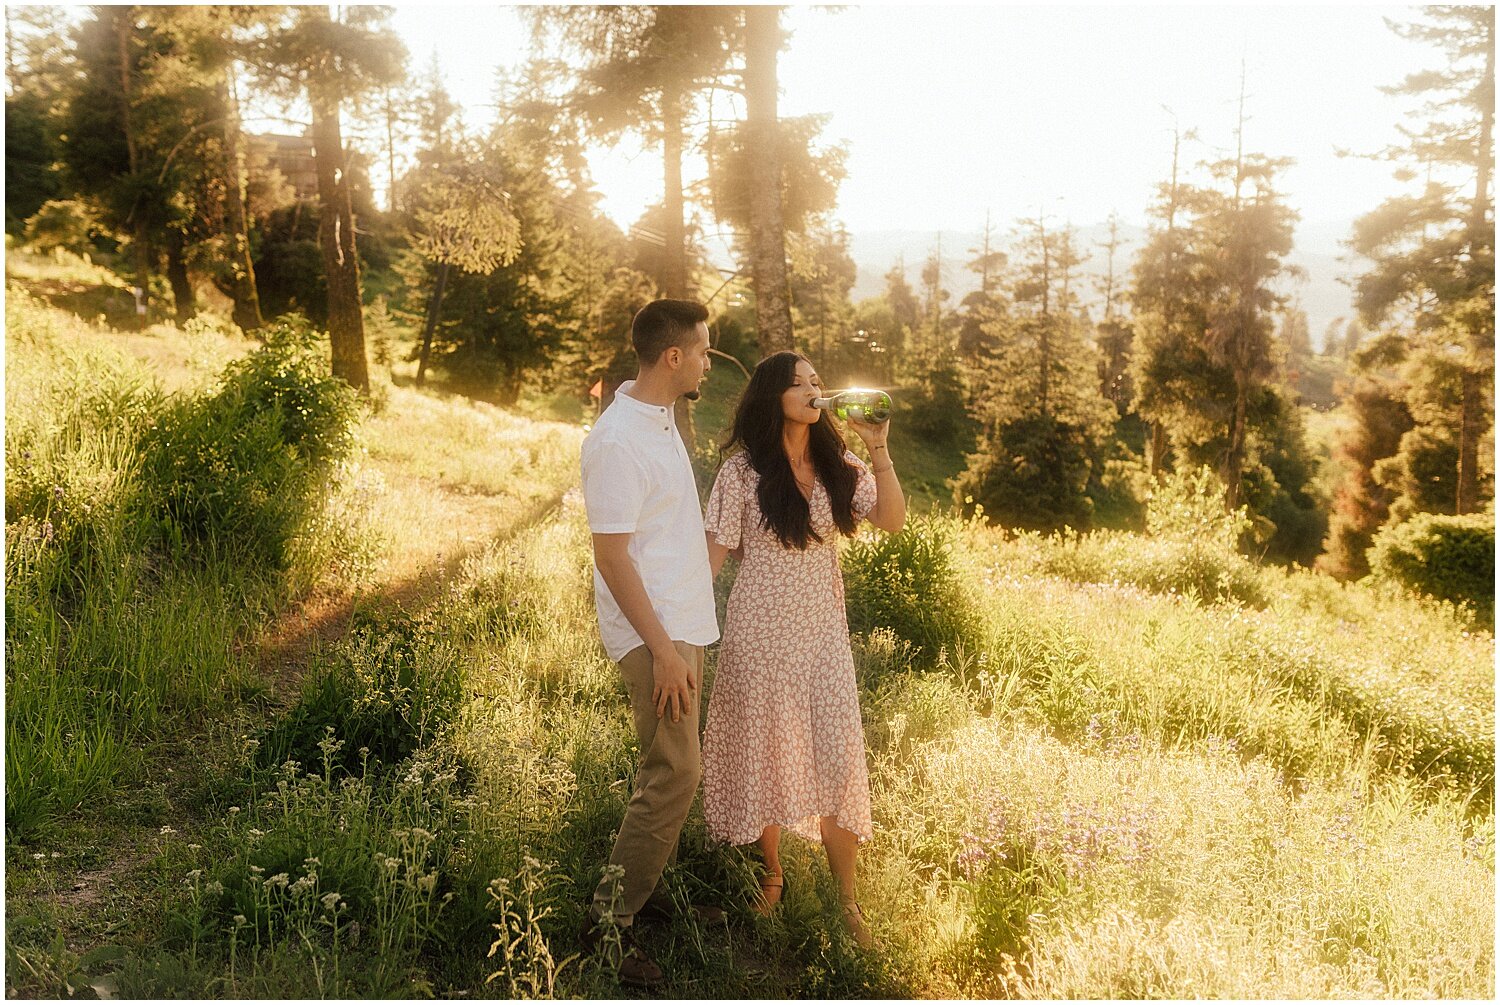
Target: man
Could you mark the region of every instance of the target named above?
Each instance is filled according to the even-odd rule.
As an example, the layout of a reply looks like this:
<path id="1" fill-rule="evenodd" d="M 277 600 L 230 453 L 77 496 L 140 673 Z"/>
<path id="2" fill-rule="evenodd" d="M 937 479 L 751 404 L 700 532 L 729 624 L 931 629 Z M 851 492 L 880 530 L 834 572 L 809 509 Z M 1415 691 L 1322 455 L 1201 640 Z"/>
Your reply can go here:
<path id="1" fill-rule="evenodd" d="M 647 304 L 632 320 L 632 342 L 640 367 L 635 381 L 622 385 L 581 446 L 582 486 L 594 547 L 596 604 L 603 644 L 627 686 L 641 753 L 634 788 L 609 861 L 613 868 L 596 889 L 582 935 L 589 949 L 599 941 L 598 920 L 612 911 L 621 935 L 620 980 L 644 987 L 661 982 L 662 972 L 630 935 L 635 915 L 646 905 L 674 849 L 701 778 L 699 715 L 703 649 L 719 636 L 701 507 L 689 455 L 673 421 L 673 403 L 683 395 L 694 399 L 710 368 L 706 307 L 693 302 L 664 299 Z"/>

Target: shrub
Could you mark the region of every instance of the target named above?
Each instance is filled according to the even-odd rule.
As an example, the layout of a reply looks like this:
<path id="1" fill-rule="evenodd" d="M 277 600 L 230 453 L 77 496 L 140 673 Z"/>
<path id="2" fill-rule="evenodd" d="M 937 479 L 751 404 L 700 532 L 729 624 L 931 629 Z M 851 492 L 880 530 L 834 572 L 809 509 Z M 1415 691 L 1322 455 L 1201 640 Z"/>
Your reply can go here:
<path id="1" fill-rule="evenodd" d="M 93 237 L 100 232 L 100 226 L 88 206 L 76 200 L 50 200 L 41 206 L 35 214 L 25 221 L 25 241 L 38 251 L 45 253 L 61 249 L 83 256 L 93 250 Z"/>
<path id="2" fill-rule="evenodd" d="M 329 727 L 345 744 L 337 766 L 349 771 L 362 770 L 363 763 L 391 765 L 401 761 L 431 740 L 456 714 L 463 696 L 458 650 L 423 623 L 399 616 L 355 625 L 347 638 L 336 643 L 320 672 L 309 678 L 300 702 L 265 735 L 260 750 L 261 764 L 276 765 L 291 759 L 303 764 L 315 763 Z"/>
<path id="3" fill-rule="evenodd" d="M 1244 505 L 1229 513 L 1225 508 L 1225 487 L 1213 470 L 1204 465 L 1196 471 L 1180 470 L 1171 472 L 1161 479 L 1148 496 L 1146 520 L 1148 534 L 1153 537 L 1169 537 L 1217 544 L 1230 550 L 1235 549 L 1241 536 L 1250 530 L 1251 524 Z"/>
<path id="4" fill-rule="evenodd" d="M 1266 604 L 1268 594 L 1259 569 L 1243 556 L 1210 542 L 1172 537 L 1152 539 L 1124 532 L 1099 531 L 1088 535 L 1076 535 L 1069 532 L 1049 538 L 1030 533 L 1018 535 L 1017 542 L 1040 571 L 1080 583 L 1128 583 L 1156 593 L 1193 594 L 1206 603 L 1235 600 L 1258 607 Z"/>
<path id="5" fill-rule="evenodd" d="M 864 632 L 883 627 L 923 650 L 926 656 L 935 657 L 940 647 L 951 646 L 970 632 L 975 620 L 972 602 L 963 586 L 960 572 L 952 562 L 953 532 L 951 523 L 937 517 L 910 518 L 900 534 L 856 538 L 846 549 L 844 557 L 847 608 L 851 630 Z"/>
<path id="6" fill-rule="evenodd" d="M 217 555 L 271 568 L 285 568 L 289 542 L 320 504 L 322 484 L 333 463 L 349 452 L 358 401 L 346 383 L 327 375 L 312 332 L 302 323 L 290 322 L 270 330 L 264 348 L 228 366 L 216 394 L 176 400 L 142 438 L 146 503 L 151 521 L 174 554 L 206 558 Z"/>
<path id="7" fill-rule="evenodd" d="M 1425 513 L 1379 532 L 1368 554 L 1373 576 L 1396 583 L 1408 589 L 1441 600 L 1471 603 L 1482 620 L 1493 625 L 1495 560 L 1495 518 L 1493 513 L 1453 516 Z"/>

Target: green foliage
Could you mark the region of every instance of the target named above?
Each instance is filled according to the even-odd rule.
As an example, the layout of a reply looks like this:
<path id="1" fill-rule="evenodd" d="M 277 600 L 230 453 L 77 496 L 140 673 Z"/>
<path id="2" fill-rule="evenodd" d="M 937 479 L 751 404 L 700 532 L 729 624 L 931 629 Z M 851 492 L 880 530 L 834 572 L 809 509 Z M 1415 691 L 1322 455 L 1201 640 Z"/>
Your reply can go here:
<path id="1" fill-rule="evenodd" d="M 1082 261 L 1071 228 L 1049 232 L 1044 219 L 1022 220 L 1008 308 L 1002 310 L 992 298 L 973 305 L 979 330 L 965 339 L 969 362 L 969 409 L 984 431 L 965 471 L 955 482 L 955 498 L 968 513 L 977 505 L 1003 525 L 1036 530 L 1087 529 L 1092 521 L 1093 500 L 1085 493 L 1117 416 L 1114 406 L 1100 393 L 1098 352 L 1089 343 L 1070 277 Z"/>
<path id="2" fill-rule="evenodd" d="M 1368 375 L 1359 375 L 1340 410 L 1348 417 L 1333 448 L 1334 461 L 1343 469 L 1333 497 L 1328 534 L 1316 567 L 1342 579 L 1357 579 L 1369 573 L 1367 552 L 1375 534 L 1388 518 L 1393 493 L 1376 479 L 1374 471 L 1377 462 L 1397 454 L 1403 434 L 1412 427 L 1410 412 L 1397 387 Z"/>
<path id="3" fill-rule="evenodd" d="M 307 386 L 308 365 L 289 334 L 274 334 L 271 348 L 229 368 L 219 393 L 166 398 L 150 385 L 146 371 L 64 331 L 59 314 L 14 289 L 6 304 L 8 341 L 6 457 L 7 826 L 28 835 L 107 789 L 140 762 L 144 742 L 166 723 L 219 703 L 244 680 L 245 667 L 236 641 L 290 583 L 279 574 L 291 560 L 317 562 L 328 557 L 315 546 L 282 538 L 275 567 L 265 566 L 266 542 L 239 536 L 267 532 L 265 513 L 226 512 L 225 507 L 262 503 L 274 513 L 296 516 L 271 528 L 288 534 L 315 529 L 323 539 L 349 541 L 351 530 L 311 523 L 325 508 L 325 485 L 298 472 L 326 468 L 347 445 L 353 414 L 346 389 L 325 387 L 320 365 Z M 165 506 L 194 496 L 212 519 L 190 553 L 157 551 Z M 224 461 L 218 470 L 204 470 L 204 456 Z M 198 434 L 174 439 L 163 434 L 168 428 Z M 183 426 L 182 416 L 199 417 L 197 426 Z"/>
<path id="4" fill-rule="evenodd" d="M 1232 551 L 1250 526 L 1245 506 L 1241 506 L 1232 511 L 1226 510 L 1224 484 L 1212 469 L 1205 466 L 1193 471 L 1184 470 L 1173 472 L 1160 479 L 1148 498 L 1147 511 L 1147 531 L 1150 536 L 1203 542 Z"/>
<path id="5" fill-rule="evenodd" d="M 305 316 L 316 325 L 327 325 L 327 287 L 320 250 L 316 240 L 320 210 L 316 202 L 303 201 L 268 212 L 253 248 L 253 265 L 263 309 L 269 318 L 293 311 Z M 362 240 L 357 246 L 361 256 L 367 256 L 370 242 Z"/>
<path id="6" fill-rule="evenodd" d="M 454 265 L 468 272 L 487 273 L 513 260 L 521 246 L 519 224 L 507 205 L 508 199 L 498 187 L 481 176 L 472 173 L 435 177 L 429 187 L 416 195 L 419 204 L 414 213 L 418 228 L 412 243 L 416 251 L 434 262 Z"/>
<path id="7" fill-rule="evenodd" d="M 1091 445 L 1082 429 L 1049 416 L 1035 415 L 1006 423 L 994 436 L 981 439 L 978 450 L 969 456 L 967 469 L 954 480 L 954 495 L 966 513 L 982 510 L 990 519 L 1008 527 L 1029 530 L 1087 529 L 1092 521 L 1093 502 L 1085 493 L 1091 470 Z"/>
<path id="8" fill-rule="evenodd" d="M 1372 575 L 1440 600 L 1471 604 L 1483 622 L 1493 625 L 1495 566 L 1495 518 L 1492 512 L 1459 516 L 1424 514 L 1382 530 L 1375 538 L 1369 555 Z"/>
<path id="9" fill-rule="evenodd" d="M 172 402 L 143 438 L 141 447 L 146 504 L 163 540 L 175 554 L 202 560 L 215 553 L 261 567 L 284 568 L 290 541 L 318 507 L 331 465 L 350 450 L 358 400 L 346 383 L 327 375 L 314 335 L 303 323 L 292 319 L 267 332 L 265 347 L 228 367 L 215 394 Z"/>
<path id="10" fill-rule="evenodd" d="M 23 89 L 5 97 L 5 229 L 7 234 L 18 235 L 22 233 L 28 220 L 48 202 L 62 194 L 56 164 L 57 142 L 54 104 L 46 95 Z"/>
<path id="11" fill-rule="evenodd" d="M 610 264 L 625 258 L 624 240 L 614 226 L 599 220 L 590 195 L 567 188 L 545 168 L 546 148 L 520 144 L 526 123 L 506 123 L 469 153 L 472 170 L 508 196 L 507 210 L 518 222 L 520 248 L 508 247 L 501 266 L 482 273 L 455 271 L 449 273 L 441 318 L 433 336 L 431 363 L 449 374 L 455 386 L 476 397 L 508 405 L 515 404 L 524 385 L 541 383 L 565 347 L 575 352 L 598 344 L 590 340 L 605 317 L 619 314 L 618 300 L 640 289 L 632 273 L 615 274 L 606 284 L 600 277 Z M 399 305 L 412 320 L 425 315 L 431 284 L 427 259 L 411 251 L 398 266 L 407 281 Z M 584 391 L 588 387 L 576 371 L 564 375 L 570 385 Z M 631 315 L 643 304 L 630 304 Z M 589 360 L 602 366 L 607 360 Z"/>
<path id="12" fill-rule="evenodd" d="M 1494 226 L 1487 220 L 1491 191 L 1469 192 L 1430 178 L 1421 192 L 1393 197 L 1356 221 L 1350 245 L 1371 264 L 1355 283 L 1355 300 L 1365 323 L 1395 322 L 1355 358 L 1359 368 L 1372 375 L 1386 368 L 1395 369 L 1401 381 L 1392 387 L 1409 412 L 1411 428 L 1405 430 L 1397 452 L 1363 462 L 1359 480 L 1372 479 L 1391 495 L 1390 514 L 1399 521 L 1419 512 L 1472 512 L 1493 495 L 1493 448 L 1495 309 Z M 1485 57 L 1495 45 L 1495 13 L 1488 7 L 1427 8 L 1412 23 L 1389 22 L 1393 32 L 1434 46 L 1443 55 L 1439 66 L 1414 73 L 1387 91 L 1413 100 L 1402 142 L 1383 154 L 1408 166 L 1488 177 L 1494 154 L 1475 140 L 1486 134 L 1494 117 L 1493 60 Z M 1357 573 L 1361 560 L 1340 555 L 1340 568 Z M 1369 526 L 1350 534 L 1350 544 L 1362 543 Z"/>
<path id="13" fill-rule="evenodd" d="M 322 738 L 320 761 L 304 773 L 293 763 L 256 773 L 241 805 L 233 806 L 213 840 L 215 855 L 175 845 L 164 858 L 178 882 L 165 944 L 192 960 L 202 954 L 218 962 L 214 979 L 226 995 L 348 996 L 355 987 L 367 995 L 398 995 L 408 990 L 419 953 L 443 940 L 442 915 L 455 896 L 454 879 L 464 879 L 457 846 L 468 835 L 470 802 L 460 794 L 455 764 L 439 755 L 421 754 L 403 763 L 401 773 L 381 781 L 360 772 L 349 778 L 336 770 L 344 743 L 329 733 Z M 126 973 L 135 993 L 156 989 L 156 967 L 145 966 Z"/>
<path id="14" fill-rule="evenodd" d="M 845 175 L 846 146 L 842 144 L 820 147 L 814 146 L 828 120 L 828 115 L 806 115 L 779 119 L 784 225 L 788 231 L 802 231 L 811 219 L 834 208 L 838 187 Z M 748 228 L 751 215 L 755 158 L 760 155 L 756 146 L 746 140 L 749 128 L 742 124 L 732 129 L 711 133 L 709 148 L 710 177 L 716 217 L 740 230 Z"/>
<path id="15" fill-rule="evenodd" d="M 1261 558 L 1275 562 L 1311 566 L 1318 555 L 1327 527 L 1327 502 L 1313 490 L 1318 464 L 1309 446 L 1304 412 L 1282 388 L 1274 385 L 1261 391 L 1257 411 L 1266 416 L 1265 421 L 1257 422 L 1247 446 L 1247 458 L 1243 469 L 1241 498 L 1258 521 L 1272 525 Z"/>
<path id="16" fill-rule="evenodd" d="M 1145 500 L 1150 490 L 1149 465 L 1124 442 L 1118 439 L 1106 445 L 1105 456 L 1096 459 L 1090 474 L 1088 495 L 1093 504 L 1093 523 L 1096 528 L 1139 531 L 1144 530 L 1145 514 Z M 1127 421 L 1123 419 L 1116 429 Z"/>
<path id="17" fill-rule="evenodd" d="M 1069 531 L 1047 540 L 1033 533 L 1018 536 L 1018 547 L 1033 549 L 1038 569 L 1080 583 L 1127 583 L 1155 593 L 1195 597 L 1206 603 L 1237 602 L 1259 607 L 1266 605 L 1270 595 L 1264 577 L 1254 564 L 1231 549 L 1213 541 L 1181 536 L 1144 539 L 1135 534 L 1103 531 L 1080 536 Z"/>
<path id="18" fill-rule="evenodd" d="M 926 659 L 935 659 L 941 647 L 953 645 L 969 631 L 973 622 L 972 602 L 964 583 L 962 573 L 951 558 L 955 530 L 952 521 L 934 516 L 911 518 L 899 534 L 857 538 L 848 545 L 843 556 L 847 607 L 852 631 L 867 632 L 876 628 L 890 628 L 898 637 L 921 648 Z"/>
<path id="19" fill-rule="evenodd" d="M 902 389 L 902 394 L 896 397 L 898 421 L 911 426 L 913 432 L 930 443 L 950 445 L 960 449 L 972 444 L 976 431 L 976 424 L 965 404 L 965 389 L 963 373 L 956 361 L 944 360 L 917 368 L 915 381 Z"/>
<path id="20" fill-rule="evenodd" d="M 77 200 L 48 200 L 25 223 L 24 237 L 27 243 L 38 251 L 45 252 L 62 249 L 81 256 L 90 253 L 94 247 L 93 241 L 100 228 L 87 204 Z"/>
<path id="21" fill-rule="evenodd" d="M 402 617 L 359 623 L 314 663 L 298 704 L 268 731 L 259 748 L 260 764 L 275 765 L 291 760 L 304 764 L 317 764 L 319 746 L 330 729 L 343 741 L 342 755 L 328 761 L 332 766 L 353 774 L 356 766 L 394 766 L 431 741 L 455 716 L 463 698 L 459 654 L 435 626 Z"/>

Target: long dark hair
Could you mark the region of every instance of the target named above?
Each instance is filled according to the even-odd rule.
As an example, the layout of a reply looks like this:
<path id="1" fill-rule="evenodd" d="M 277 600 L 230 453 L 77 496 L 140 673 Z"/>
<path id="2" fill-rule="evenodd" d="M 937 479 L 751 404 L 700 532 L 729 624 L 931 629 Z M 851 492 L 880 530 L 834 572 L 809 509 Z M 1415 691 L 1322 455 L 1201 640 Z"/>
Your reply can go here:
<path id="1" fill-rule="evenodd" d="M 795 383 L 798 362 L 811 362 L 797 352 L 780 351 L 759 361 L 737 406 L 731 429 L 721 448 L 721 455 L 743 450 L 759 478 L 757 493 L 763 525 L 774 532 L 783 546 L 801 550 L 822 539 L 812 527 L 809 503 L 798 487 L 782 441 L 784 418 L 782 394 Z M 829 494 L 835 525 L 846 535 L 854 535 L 856 524 L 852 509 L 857 474 L 845 459 L 846 443 L 826 410 L 810 429 L 809 450 L 816 474 Z"/>

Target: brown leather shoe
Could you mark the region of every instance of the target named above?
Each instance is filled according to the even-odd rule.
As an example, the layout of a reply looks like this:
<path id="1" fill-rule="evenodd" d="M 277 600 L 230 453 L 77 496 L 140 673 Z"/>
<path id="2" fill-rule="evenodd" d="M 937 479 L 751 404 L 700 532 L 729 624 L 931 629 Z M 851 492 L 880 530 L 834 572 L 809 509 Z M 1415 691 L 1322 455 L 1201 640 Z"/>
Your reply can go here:
<path id="1" fill-rule="evenodd" d="M 644 988 L 656 987 L 664 981 L 664 974 L 660 968 L 634 941 L 627 928 L 622 934 L 621 945 L 624 952 L 617 969 L 617 975 L 622 984 Z"/>
<path id="2" fill-rule="evenodd" d="M 664 975 L 661 969 L 637 943 L 630 928 L 618 928 L 620 958 L 612 961 L 616 967 L 618 978 L 622 984 L 644 988 L 654 987 L 664 982 Z M 586 952 L 594 952 L 603 940 L 602 926 L 593 917 L 591 909 L 587 909 L 579 932 L 579 942 Z"/>
<path id="3" fill-rule="evenodd" d="M 651 923 L 666 923 L 676 916 L 676 906 L 670 897 L 657 891 L 651 895 L 636 916 L 636 920 Z M 699 925 L 714 925 L 722 923 L 725 918 L 725 912 L 717 906 L 710 905 L 690 904 L 688 910 Z"/>

